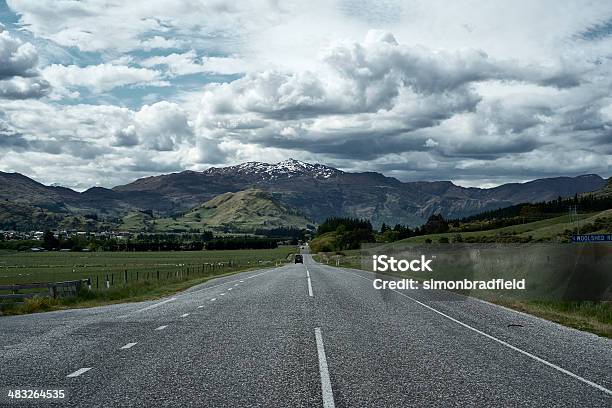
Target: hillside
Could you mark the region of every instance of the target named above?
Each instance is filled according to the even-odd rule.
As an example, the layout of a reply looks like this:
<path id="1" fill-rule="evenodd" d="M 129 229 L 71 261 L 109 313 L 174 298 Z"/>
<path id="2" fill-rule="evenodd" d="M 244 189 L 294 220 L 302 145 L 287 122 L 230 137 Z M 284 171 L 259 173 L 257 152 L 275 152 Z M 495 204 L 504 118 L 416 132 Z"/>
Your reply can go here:
<path id="1" fill-rule="evenodd" d="M 229 167 L 211 168 L 201 172 L 189 171 L 142 178 L 131 183 L 110 189 L 95 187 L 80 193 L 67 188 L 46 186 L 18 173 L 0 173 L 0 200 L 21 206 L 26 219 L 33 220 L 18 225 L 34 225 L 38 229 L 55 224 L 52 218 L 49 223 L 37 223 L 37 216 L 27 216 L 27 212 L 37 213 L 48 211 L 59 214 L 59 217 L 75 216 L 114 222 L 125 217 L 132 218 L 123 223 L 138 225 L 139 213 L 145 211 L 160 219 L 183 214 L 220 195 L 254 189 L 270 193 L 278 205 L 298 212 L 310 220 L 319 223 L 330 217 L 340 216 L 367 218 L 377 228 L 383 223 L 391 225 L 398 223 L 411 226 L 420 226 L 433 214 L 441 214 L 448 219 L 457 219 L 471 215 L 520 203 L 544 201 L 598 190 L 606 185 L 606 180 L 596 175 L 540 179 L 525 183 L 511 183 L 488 189 L 465 188 L 448 181 L 420 182 L 405 182 L 374 172 L 350 173 L 320 164 L 312 164 L 290 159 L 276 164 L 251 162 Z M 0 209 L 0 229 L 11 228 L 15 223 L 1 221 L 12 218 L 10 214 Z M 220 227 L 223 223 L 218 219 L 213 224 Z M 236 221 L 243 224 L 238 214 Z M 194 222 L 191 218 L 180 221 Z M 168 222 L 163 226 L 174 225 Z"/>
<path id="2" fill-rule="evenodd" d="M 251 189 L 243 191 L 222 194 L 194 208 L 180 216 L 155 219 L 149 214 L 142 212 L 132 213 L 124 218 L 121 229 L 138 231 L 143 230 L 161 232 L 183 232 L 205 230 L 233 233 L 254 233 L 260 231 L 268 231 L 278 229 L 304 229 L 313 227 L 312 222 L 302 216 L 294 209 L 280 203 L 268 192 L 255 189 Z"/>
<path id="3" fill-rule="evenodd" d="M 599 198 L 608 197 L 612 197 L 612 177 L 610 177 L 607 181 L 605 185 L 601 188 L 595 191 L 588 193 L 583 193 L 583 195 L 588 195 L 592 193 L 593 197 Z"/>
<path id="4" fill-rule="evenodd" d="M 597 175 L 586 175 L 575 177 L 560 177 L 535 180 L 530 182 L 505 184 L 491 189 L 465 188 L 448 181 L 420 182 L 405 182 L 374 172 L 350 173 L 319 164 L 312 164 L 291 159 L 275 164 L 252 162 L 221 168 L 211 168 L 202 172 L 189 171 L 141 179 L 126 185 L 116 187 L 112 190 L 123 194 L 132 193 L 138 195 L 145 193 L 159 195 L 155 202 L 173 208 L 182 206 L 191 208 L 220 194 L 255 188 L 273 193 L 278 201 L 298 210 L 314 222 L 321 222 L 330 217 L 343 216 L 367 218 L 376 226 L 399 223 L 414 226 L 421 225 L 431 214 L 440 213 L 447 218 L 458 218 L 519 203 L 549 200 L 596 190 L 605 185 L 605 180 Z"/>
<path id="5" fill-rule="evenodd" d="M 482 231 L 464 232 L 451 232 L 439 234 L 432 234 L 412 237 L 397 242 L 423 243 L 428 240 L 439 243 L 441 238 L 446 239 L 450 242 L 457 242 L 458 234 L 464 242 L 505 242 L 558 241 L 569 242 L 569 234 L 577 228 L 584 233 L 612 233 L 612 209 L 594 213 L 581 215 L 579 221 L 575 222 L 570 221 L 569 215 L 565 215 L 538 221 Z"/>

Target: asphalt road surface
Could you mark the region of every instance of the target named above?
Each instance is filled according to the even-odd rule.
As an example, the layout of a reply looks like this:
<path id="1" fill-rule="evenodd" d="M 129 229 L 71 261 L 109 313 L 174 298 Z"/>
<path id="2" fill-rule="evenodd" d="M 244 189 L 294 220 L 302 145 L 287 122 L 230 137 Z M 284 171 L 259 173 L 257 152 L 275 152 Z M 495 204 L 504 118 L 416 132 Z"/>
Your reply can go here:
<path id="1" fill-rule="evenodd" d="M 356 407 L 461 406 L 612 407 L 612 341 L 479 301 L 446 293 L 373 290 L 372 273 L 320 265 L 305 254 L 305 263 L 243 273 L 216 279 L 169 298 L 155 301 L 0 318 L 0 388 L 5 395 L 9 389 L 66 390 L 62 402 L 11 400 L 2 394 L 0 406 L 159 407 Z"/>

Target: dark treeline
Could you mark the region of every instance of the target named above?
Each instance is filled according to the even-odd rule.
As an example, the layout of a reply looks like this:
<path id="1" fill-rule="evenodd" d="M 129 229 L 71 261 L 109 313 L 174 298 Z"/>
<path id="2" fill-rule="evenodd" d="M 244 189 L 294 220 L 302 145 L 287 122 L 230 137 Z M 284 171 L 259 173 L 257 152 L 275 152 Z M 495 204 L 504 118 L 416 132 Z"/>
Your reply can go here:
<path id="1" fill-rule="evenodd" d="M 419 227 L 413 228 L 403 225 L 397 224 L 392 228 L 384 223 L 382 225 L 380 231 L 382 242 L 390 242 L 411 237 L 423 235 L 448 232 L 449 228 L 449 223 L 439 214 L 432 214 L 428 219 L 425 224 Z"/>
<path id="2" fill-rule="evenodd" d="M 487 211 L 471 216 L 452 221 L 452 223 L 468 223 L 476 221 L 493 220 L 506 220 L 512 223 L 511 219 L 518 219 L 525 218 L 534 219 L 539 217 L 541 219 L 553 217 L 563 213 L 567 213 L 570 207 L 576 206 L 577 210 L 582 213 L 586 212 L 601 211 L 612 208 L 612 196 L 604 197 L 595 197 L 589 193 L 589 195 L 581 196 L 576 195 L 571 198 L 565 198 L 559 197 L 554 200 L 535 203 L 523 203 L 495 210 Z"/>
<path id="3" fill-rule="evenodd" d="M 426 223 L 420 227 L 412 228 L 397 223 L 393 228 L 384 223 L 381 227 L 380 233 L 376 234 L 368 220 L 349 218 L 335 217 L 327 220 L 319 226 L 317 233 L 318 240 L 313 241 L 315 251 L 335 251 L 355 249 L 359 248 L 361 243 L 380 241 L 387 242 L 391 242 L 419 235 L 448 232 L 449 228 L 448 222 L 439 214 L 433 214 L 428 219 Z M 333 232 L 333 237 L 328 234 Z"/>
<path id="4" fill-rule="evenodd" d="M 278 227 L 280 228 L 266 229 L 256 229 L 254 233 L 256 235 L 263 236 L 269 238 L 288 238 L 295 239 L 304 240 L 305 235 L 306 231 L 298 228 L 288 228 Z"/>
<path id="5" fill-rule="evenodd" d="M 333 232 L 334 237 L 333 242 L 327 241 L 322 245 L 322 248 L 337 250 L 352 249 L 359 248 L 360 244 L 364 242 L 374 242 L 374 232 L 370 221 L 356 218 L 352 218 L 332 217 L 320 224 L 317 231 L 317 236 Z"/>
<path id="6" fill-rule="evenodd" d="M 61 235 L 57 238 L 51 231 L 46 231 L 43 237 L 43 242 L 42 247 L 48 250 L 61 249 L 66 249 L 77 251 L 85 249 L 109 251 L 166 251 L 189 250 L 200 250 L 204 248 L 204 243 L 214 238 L 212 232 L 206 232 L 194 234 L 139 234 L 132 238 L 112 238 L 96 237 L 89 235 L 65 237 Z"/>
<path id="7" fill-rule="evenodd" d="M 327 219 L 321 224 L 319 226 L 317 230 L 317 235 L 321 235 L 328 232 L 336 231 L 339 227 L 343 227 L 345 231 L 352 231 L 361 230 L 372 231 L 373 229 L 370 221 L 362 219 L 357 218 L 339 217 L 332 217 Z"/>
<path id="8" fill-rule="evenodd" d="M 230 237 L 226 238 L 220 238 L 207 242 L 206 249 L 211 250 L 222 250 L 245 249 L 270 249 L 278 247 L 278 240 L 274 239 L 250 237 Z"/>
<path id="9" fill-rule="evenodd" d="M 28 250 L 31 248 L 38 247 L 40 246 L 40 241 L 34 240 L 8 240 L 0 239 L 0 249 L 4 249 L 21 251 Z"/>
<path id="10" fill-rule="evenodd" d="M 30 240 L 18 240 L 0 241 L 0 249 L 27 250 L 40 247 L 50 251 L 61 250 L 82 251 L 82 250 L 115 252 L 122 251 L 196 251 L 205 249 L 212 250 L 237 249 L 266 249 L 278 247 L 279 242 L 290 242 L 297 245 L 297 239 L 262 238 L 245 236 L 239 237 L 214 238 L 211 232 L 192 234 L 140 234 L 130 238 L 103 238 L 84 235 L 65 237 L 61 236 L 57 237 L 50 231 L 45 231 L 42 241 Z"/>

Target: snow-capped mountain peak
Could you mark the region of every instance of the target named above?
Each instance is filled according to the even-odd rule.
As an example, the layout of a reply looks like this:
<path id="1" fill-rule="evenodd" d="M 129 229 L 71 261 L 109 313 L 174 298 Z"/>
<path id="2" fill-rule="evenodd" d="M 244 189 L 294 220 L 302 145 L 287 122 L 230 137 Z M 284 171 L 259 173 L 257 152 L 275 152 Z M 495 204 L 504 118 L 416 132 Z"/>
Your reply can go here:
<path id="1" fill-rule="evenodd" d="M 291 158 L 274 164 L 259 162 L 248 162 L 233 166 L 218 168 L 211 168 L 205 171 L 205 173 L 214 174 L 234 174 L 254 176 L 259 176 L 265 179 L 270 180 L 284 178 L 291 178 L 301 176 L 309 176 L 318 179 L 326 179 L 343 172 L 334 168 L 319 164 L 313 164 L 304 162 Z"/>

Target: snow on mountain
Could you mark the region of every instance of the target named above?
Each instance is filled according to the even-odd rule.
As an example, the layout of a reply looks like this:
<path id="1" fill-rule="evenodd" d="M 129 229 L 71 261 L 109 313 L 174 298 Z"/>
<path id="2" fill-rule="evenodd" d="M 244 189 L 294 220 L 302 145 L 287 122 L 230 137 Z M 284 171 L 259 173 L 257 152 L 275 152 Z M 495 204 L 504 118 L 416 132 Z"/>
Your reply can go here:
<path id="1" fill-rule="evenodd" d="M 319 164 L 311 164 L 290 158 L 290 159 L 274 164 L 259 162 L 248 162 L 233 166 L 217 168 L 213 167 L 208 169 L 203 173 L 210 174 L 236 174 L 252 176 L 259 176 L 267 180 L 273 180 L 281 178 L 290 178 L 300 176 L 309 176 L 318 179 L 326 179 L 343 172 L 334 168 Z"/>

